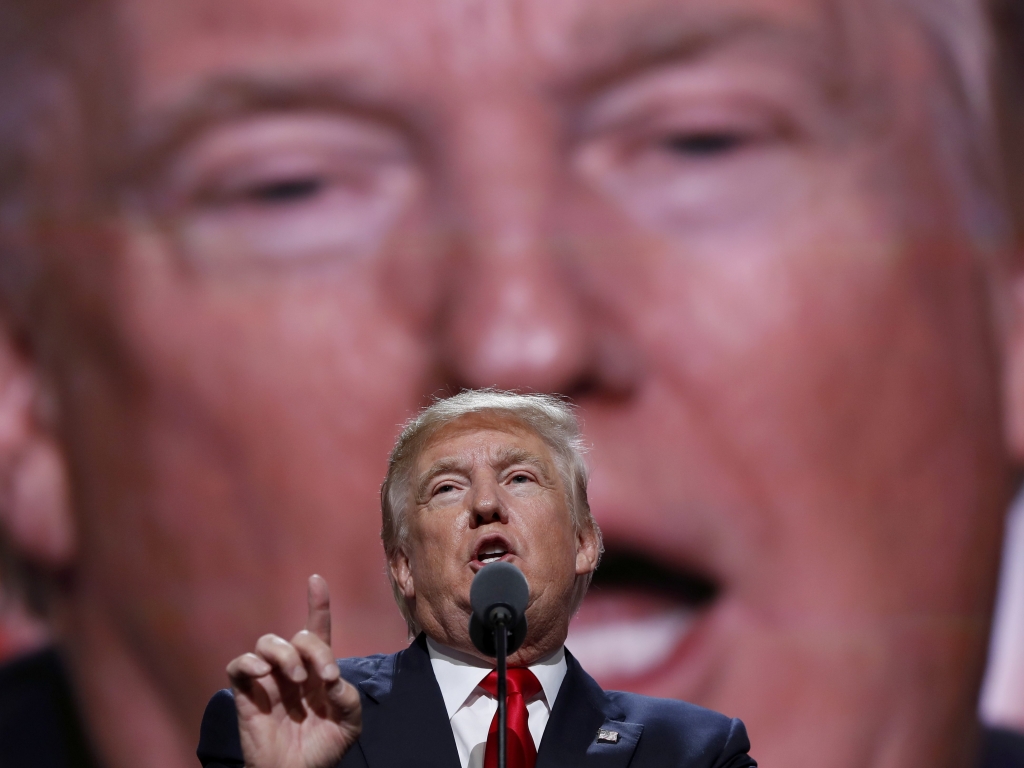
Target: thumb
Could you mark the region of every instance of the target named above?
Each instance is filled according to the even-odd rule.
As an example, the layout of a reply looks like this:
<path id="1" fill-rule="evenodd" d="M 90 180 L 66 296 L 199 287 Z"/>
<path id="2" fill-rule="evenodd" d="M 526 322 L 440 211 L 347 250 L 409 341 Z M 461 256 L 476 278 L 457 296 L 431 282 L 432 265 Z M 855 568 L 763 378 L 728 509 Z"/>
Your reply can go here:
<path id="1" fill-rule="evenodd" d="M 335 711 L 335 719 L 340 722 L 346 721 L 355 726 L 361 726 L 361 703 L 359 693 L 355 686 L 347 682 L 340 677 L 327 686 L 327 697 Z"/>

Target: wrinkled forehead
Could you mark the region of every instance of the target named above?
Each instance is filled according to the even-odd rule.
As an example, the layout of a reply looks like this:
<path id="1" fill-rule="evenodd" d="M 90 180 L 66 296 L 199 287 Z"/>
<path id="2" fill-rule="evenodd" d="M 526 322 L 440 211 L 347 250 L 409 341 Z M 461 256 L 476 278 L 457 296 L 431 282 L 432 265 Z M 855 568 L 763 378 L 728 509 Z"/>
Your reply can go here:
<path id="1" fill-rule="evenodd" d="M 558 482 L 558 462 L 555 452 L 534 427 L 514 414 L 486 411 L 464 415 L 428 433 L 415 451 L 410 464 L 413 487 L 409 490 L 415 493 L 417 484 L 445 471 L 469 471 L 472 465 L 477 464 L 498 468 L 521 464 L 534 465 L 548 481 Z"/>
<path id="2" fill-rule="evenodd" d="M 426 465 L 456 454 L 460 449 L 452 447 L 457 443 L 466 446 L 474 444 L 484 447 L 490 459 L 510 453 L 510 443 L 514 442 L 521 448 L 528 445 L 528 452 L 548 460 L 551 452 L 543 438 L 531 425 L 514 414 L 510 413 L 484 411 L 465 414 L 431 431 L 425 435 L 415 454 L 414 464 L 421 468 Z"/>
<path id="3" fill-rule="evenodd" d="M 204 0 L 117 0 L 121 27 L 126 35 L 135 78 L 135 102 L 144 113 L 186 99 L 212 82 L 250 77 L 284 79 L 316 73 L 356 96 L 436 98 L 437 89 L 486 88 L 492 79 L 513 76 L 532 86 L 566 88 L 586 84 L 661 58 L 702 55 L 739 47 L 799 59 L 818 77 L 847 75 L 857 68 L 857 59 L 875 60 L 890 3 L 885 0 L 476 0 L 219 0 L 215 4 Z"/>

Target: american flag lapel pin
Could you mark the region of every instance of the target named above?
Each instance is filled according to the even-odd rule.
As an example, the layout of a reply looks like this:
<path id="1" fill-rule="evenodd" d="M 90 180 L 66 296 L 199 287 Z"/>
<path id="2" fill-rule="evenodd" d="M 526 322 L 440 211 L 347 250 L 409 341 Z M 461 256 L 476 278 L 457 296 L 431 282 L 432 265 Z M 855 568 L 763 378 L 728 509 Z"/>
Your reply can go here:
<path id="1" fill-rule="evenodd" d="M 604 729 L 599 729 L 597 735 L 597 743 L 605 743 L 614 744 L 618 742 L 619 738 L 619 733 L 615 731 Z"/>

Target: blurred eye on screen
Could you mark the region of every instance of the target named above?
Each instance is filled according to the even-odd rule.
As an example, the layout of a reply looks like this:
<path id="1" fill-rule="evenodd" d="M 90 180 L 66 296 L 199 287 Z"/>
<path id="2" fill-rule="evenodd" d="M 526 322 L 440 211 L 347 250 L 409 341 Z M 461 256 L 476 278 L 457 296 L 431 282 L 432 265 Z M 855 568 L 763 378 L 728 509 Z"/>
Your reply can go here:
<path id="1" fill-rule="evenodd" d="M 575 159 L 578 172 L 616 202 L 627 214 L 648 228 L 668 231 L 705 232 L 715 227 L 733 227 L 772 203 L 772 191 L 784 188 L 799 170 L 795 154 L 796 132 L 783 104 L 724 84 L 720 87 L 689 86 L 686 77 L 661 76 L 641 84 L 617 86 L 611 94 L 597 98 Z"/>
<path id="2" fill-rule="evenodd" d="M 274 203 L 293 202 L 311 197 L 324 191 L 325 183 L 324 178 L 308 177 L 306 178 L 290 178 L 274 180 L 252 189 L 252 198 L 257 201 L 265 203 Z"/>
<path id="3" fill-rule="evenodd" d="M 323 260 L 361 258 L 375 253 L 409 204 L 416 185 L 416 165 L 403 136 L 389 127 L 331 115 L 274 115 L 251 117 L 212 128 L 184 147 L 171 164 L 162 198 L 184 256 L 201 268 L 230 268 L 266 265 L 284 267 Z"/>
<path id="4" fill-rule="evenodd" d="M 667 148 L 682 155 L 688 155 L 694 157 L 710 157 L 723 154 L 738 148 L 744 138 L 738 135 L 722 132 L 698 132 L 690 134 L 684 134 L 670 137 L 664 141 Z"/>

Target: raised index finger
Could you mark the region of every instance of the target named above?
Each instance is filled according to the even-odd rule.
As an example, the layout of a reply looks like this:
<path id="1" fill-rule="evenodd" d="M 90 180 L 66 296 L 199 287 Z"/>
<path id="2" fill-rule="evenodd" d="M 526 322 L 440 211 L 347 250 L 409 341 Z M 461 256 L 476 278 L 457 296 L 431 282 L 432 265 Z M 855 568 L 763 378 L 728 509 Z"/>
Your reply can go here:
<path id="1" fill-rule="evenodd" d="M 331 621 L 329 592 L 327 583 L 321 576 L 314 574 L 308 579 L 308 614 L 306 629 L 318 637 L 330 647 L 331 641 Z"/>

